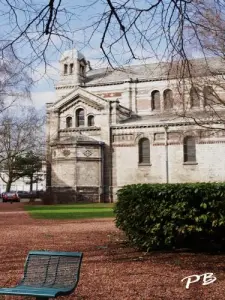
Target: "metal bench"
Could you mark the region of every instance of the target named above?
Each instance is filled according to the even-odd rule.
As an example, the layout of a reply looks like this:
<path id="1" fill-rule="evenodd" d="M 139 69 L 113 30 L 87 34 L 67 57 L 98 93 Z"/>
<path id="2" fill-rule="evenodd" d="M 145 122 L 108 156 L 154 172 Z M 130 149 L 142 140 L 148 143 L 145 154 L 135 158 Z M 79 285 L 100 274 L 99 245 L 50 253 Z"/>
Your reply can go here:
<path id="1" fill-rule="evenodd" d="M 23 278 L 17 286 L 10 288 L 0 288 L 0 294 L 5 295 L 14 295 L 31 296 L 36 297 L 36 299 L 42 300 L 59 296 L 68 295 L 74 291 L 78 283 L 83 253 L 77 252 L 60 252 L 38 251 L 30 251 L 26 259 Z"/>

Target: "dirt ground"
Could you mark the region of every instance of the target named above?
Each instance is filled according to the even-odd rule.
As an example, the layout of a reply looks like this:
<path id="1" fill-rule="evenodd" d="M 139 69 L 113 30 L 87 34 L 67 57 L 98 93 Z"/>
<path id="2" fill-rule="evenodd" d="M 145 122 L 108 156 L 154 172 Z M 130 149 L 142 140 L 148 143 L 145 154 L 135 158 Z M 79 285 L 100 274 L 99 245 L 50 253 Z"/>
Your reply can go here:
<path id="1" fill-rule="evenodd" d="M 146 255 L 127 246 L 122 237 L 121 233 L 115 228 L 113 219 L 68 221 L 32 220 L 23 209 L 23 203 L 16 204 L 0 203 L 0 287 L 11 287 L 18 282 L 23 272 L 23 266 L 27 253 L 31 250 L 43 250 L 80 251 L 84 253 L 80 279 L 76 292 L 68 297 L 59 297 L 63 299 L 86 300 L 111 299 L 120 300 L 171 299 L 175 300 L 198 299 L 225 299 L 225 255 L 213 255 L 186 253 L 153 253 Z M 191 284 L 189 289 L 185 288 L 186 281 L 181 283 L 182 278 L 196 274 L 200 275 L 206 273 L 214 273 L 217 280 L 209 285 L 202 285 L 202 279 L 198 282 Z M 0 300 L 6 299 L 10 300 L 23 299 L 22 297 L 0 296 Z"/>

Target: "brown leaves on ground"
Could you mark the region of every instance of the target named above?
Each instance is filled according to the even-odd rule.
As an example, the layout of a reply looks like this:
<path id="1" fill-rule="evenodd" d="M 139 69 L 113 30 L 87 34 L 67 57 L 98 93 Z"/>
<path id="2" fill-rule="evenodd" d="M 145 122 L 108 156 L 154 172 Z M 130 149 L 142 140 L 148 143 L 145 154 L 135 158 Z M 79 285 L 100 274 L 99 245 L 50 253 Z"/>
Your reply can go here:
<path id="1" fill-rule="evenodd" d="M 175 300 L 198 299 L 225 299 L 225 255 L 213 255 L 186 253 L 168 253 L 156 252 L 148 254 L 137 251 L 126 244 L 121 233 L 116 229 L 112 219 L 67 221 L 55 220 L 32 220 L 23 209 L 23 203 L 17 204 L 0 203 L 0 287 L 9 287 L 15 285 L 22 276 L 25 258 L 30 250 L 44 250 L 79 251 L 84 253 L 80 279 L 76 292 L 68 297 L 59 297 L 63 299 L 91 300 L 106 299 L 119 300 L 171 299 Z M 211 272 L 218 278 L 214 283 L 202 286 L 202 281 L 191 284 L 189 290 L 185 289 L 186 282 L 181 282 L 182 278 L 195 274 L 200 274 Z M 6 296 L 0 296 L 0 300 L 6 299 L 11 300 L 23 299 L 22 297 Z"/>

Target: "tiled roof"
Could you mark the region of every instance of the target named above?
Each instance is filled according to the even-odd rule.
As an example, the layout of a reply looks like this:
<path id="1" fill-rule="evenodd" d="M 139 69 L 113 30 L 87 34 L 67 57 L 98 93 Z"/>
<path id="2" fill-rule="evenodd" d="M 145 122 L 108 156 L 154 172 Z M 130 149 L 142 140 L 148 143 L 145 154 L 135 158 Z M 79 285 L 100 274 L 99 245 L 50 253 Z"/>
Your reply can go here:
<path id="1" fill-rule="evenodd" d="M 178 63 L 174 62 L 171 68 L 171 64 L 164 62 L 160 62 L 162 63 L 157 63 L 125 66 L 118 69 L 104 68 L 94 70 L 90 70 L 87 74 L 86 85 L 97 85 L 114 83 L 129 80 L 131 78 L 134 80 L 159 80 L 171 78 L 175 78 L 178 73 L 177 69 Z M 209 75 L 213 73 L 225 73 L 225 61 L 219 58 L 209 58 L 205 59 L 194 59 L 189 61 L 191 66 L 191 72 L 193 76 L 200 76 Z"/>

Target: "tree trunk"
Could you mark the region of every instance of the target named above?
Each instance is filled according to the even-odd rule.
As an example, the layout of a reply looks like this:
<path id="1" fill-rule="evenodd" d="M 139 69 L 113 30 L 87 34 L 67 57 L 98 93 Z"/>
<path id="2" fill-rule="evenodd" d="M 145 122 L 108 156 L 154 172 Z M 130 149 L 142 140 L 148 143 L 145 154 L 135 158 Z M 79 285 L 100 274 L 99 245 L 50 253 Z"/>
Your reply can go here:
<path id="1" fill-rule="evenodd" d="M 30 179 L 29 177 L 30 181 L 30 193 L 32 193 L 33 189 L 33 175 L 30 175 Z M 33 195 L 30 195 L 30 201 L 28 202 L 33 203 L 34 201 Z"/>
<path id="2" fill-rule="evenodd" d="M 6 192 L 9 192 L 11 188 L 12 181 L 13 180 L 9 179 L 6 186 Z"/>
<path id="3" fill-rule="evenodd" d="M 32 192 L 33 188 L 33 175 L 31 175 L 30 178 L 30 192 Z"/>

